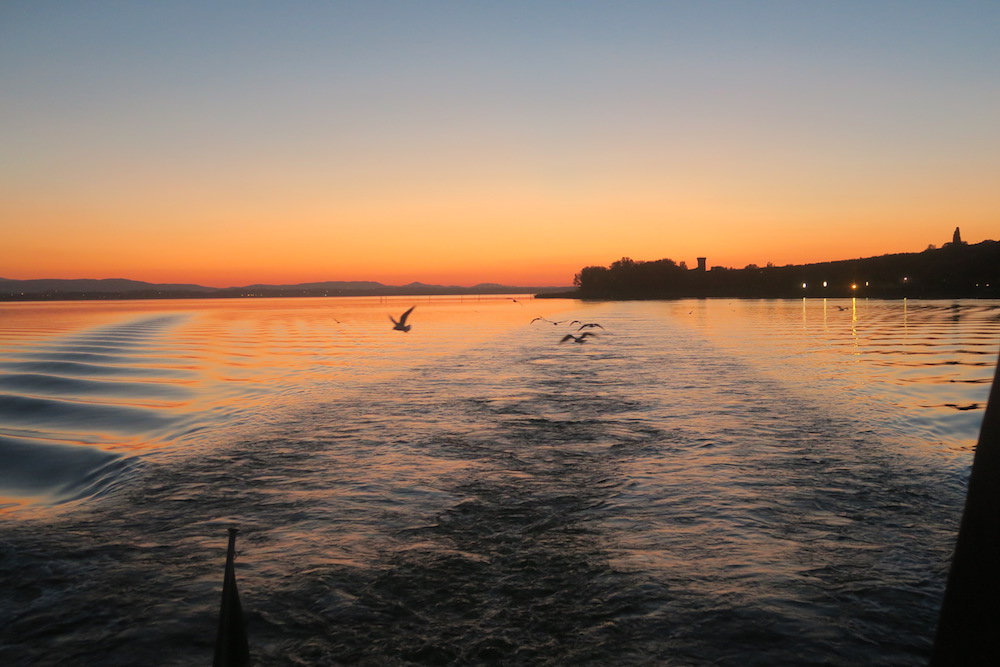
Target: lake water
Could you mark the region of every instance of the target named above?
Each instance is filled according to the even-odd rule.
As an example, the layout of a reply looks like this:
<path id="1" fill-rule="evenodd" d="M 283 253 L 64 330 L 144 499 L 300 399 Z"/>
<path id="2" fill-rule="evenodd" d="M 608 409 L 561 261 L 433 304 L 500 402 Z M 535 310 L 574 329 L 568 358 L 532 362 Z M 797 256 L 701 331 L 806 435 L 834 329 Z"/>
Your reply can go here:
<path id="1" fill-rule="evenodd" d="M 594 303 L 512 297 L 0 303 L 0 665 L 193 665 L 211 661 L 228 526 L 239 525 L 237 573 L 255 665 L 925 665 L 964 498 L 964 488 L 1000 344 L 1000 303 L 995 301 L 705 300 Z M 602 325 L 582 344 L 560 342 L 573 320 Z M 390 319 L 415 303 L 411 333 L 392 331 Z"/>

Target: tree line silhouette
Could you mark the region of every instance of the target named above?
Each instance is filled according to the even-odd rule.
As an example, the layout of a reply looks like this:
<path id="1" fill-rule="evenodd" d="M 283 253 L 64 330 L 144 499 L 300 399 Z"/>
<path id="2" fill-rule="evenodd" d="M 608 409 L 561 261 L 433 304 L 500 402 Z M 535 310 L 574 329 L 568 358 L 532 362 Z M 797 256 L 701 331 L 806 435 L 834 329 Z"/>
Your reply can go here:
<path id="1" fill-rule="evenodd" d="M 623 299 L 634 298 L 727 297 L 774 298 L 811 297 L 944 298 L 1000 298 L 1000 241 L 984 241 L 978 244 L 950 243 L 941 248 L 930 247 L 923 252 L 892 254 L 875 257 L 810 264 L 760 267 L 752 264 L 740 269 L 715 266 L 711 270 L 689 269 L 685 263 L 672 260 L 638 261 L 625 257 L 607 266 L 586 266 L 574 277 L 577 295 L 584 298 Z"/>

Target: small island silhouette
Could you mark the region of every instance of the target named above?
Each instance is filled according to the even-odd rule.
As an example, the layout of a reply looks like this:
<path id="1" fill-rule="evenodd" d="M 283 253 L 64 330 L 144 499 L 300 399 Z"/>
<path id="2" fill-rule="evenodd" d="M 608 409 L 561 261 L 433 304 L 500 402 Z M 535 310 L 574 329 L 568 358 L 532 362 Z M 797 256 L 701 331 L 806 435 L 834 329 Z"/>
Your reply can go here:
<path id="1" fill-rule="evenodd" d="M 644 299 L 714 297 L 758 298 L 847 297 L 894 298 L 1000 298 L 1000 242 L 989 240 L 971 245 L 961 240 L 960 230 L 956 227 L 951 241 L 938 248 L 930 245 L 924 252 L 891 254 L 866 258 L 809 264 L 761 267 L 754 264 L 738 269 L 716 266 L 706 269 L 706 258 L 700 256 L 697 268 L 689 269 L 685 263 L 672 260 L 638 261 L 625 257 L 607 266 L 589 266 L 582 269 L 574 279 L 575 291 L 536 295 L 540 297 L 599 299 Z"/>

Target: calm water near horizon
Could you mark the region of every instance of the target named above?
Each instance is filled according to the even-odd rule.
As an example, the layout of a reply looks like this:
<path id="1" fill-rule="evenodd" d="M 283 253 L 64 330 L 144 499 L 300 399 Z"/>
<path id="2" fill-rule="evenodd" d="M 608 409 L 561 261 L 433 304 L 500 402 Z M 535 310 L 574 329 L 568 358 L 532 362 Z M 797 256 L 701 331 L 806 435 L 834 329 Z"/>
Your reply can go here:
<path id="1" fill-rule="evenodd" d="M 229 524 L 241 527 L 236 571 L 256 665 L 923 665 L 927 661 L 980 423 L 1000 349 L 1000 301 L 709 300 L 586 302 L 514 296 L 0 303 L 0 659 L 2 665 L 192 665 L 211 661 Z M 559 343 L 573 320 L 600 324 L 585 344 Z M 393 331 L 390 319 L 416 303 L 410 334 Z"/>

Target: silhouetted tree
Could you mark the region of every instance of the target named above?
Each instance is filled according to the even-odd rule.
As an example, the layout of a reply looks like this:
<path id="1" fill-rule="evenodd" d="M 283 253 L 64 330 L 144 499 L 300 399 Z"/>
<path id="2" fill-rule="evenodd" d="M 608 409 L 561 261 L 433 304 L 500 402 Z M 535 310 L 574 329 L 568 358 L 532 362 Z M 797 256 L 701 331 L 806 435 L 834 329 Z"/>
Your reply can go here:
<path id="1" fill-rule="evenodd" d="M 764 298 L 835 297 L 934 297 L 963 296 L 995 298 L 1000 292 L 1000 241 L 984 241 L 978 244 L 948 244 L 945 248 L 867 258 L 803 265 L 774 266 L 770 261 L 764 269 L 753 263 L 740 270 L 715 266 L 709 271 L 689 271 L 683 262 L 679 264 L 668 258 L 652 261 L 637 261 L 625 256 L 608 267 L 587 266 L 573 280 L 582 296 L 593 298 L 658 298 L 724 296 Z"/>

